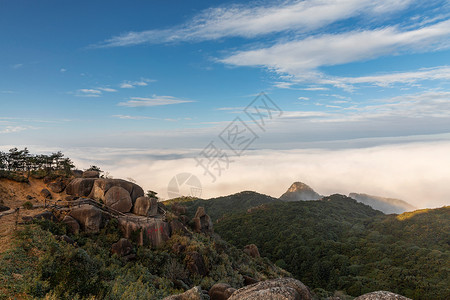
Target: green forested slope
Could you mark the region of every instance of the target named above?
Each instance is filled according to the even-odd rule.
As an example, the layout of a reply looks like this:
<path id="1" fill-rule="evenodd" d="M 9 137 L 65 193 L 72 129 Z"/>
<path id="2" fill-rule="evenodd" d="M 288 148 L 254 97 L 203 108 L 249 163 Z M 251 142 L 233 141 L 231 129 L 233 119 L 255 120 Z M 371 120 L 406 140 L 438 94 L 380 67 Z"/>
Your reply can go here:
<path id="1" fill-rule="evenodd" d="M 313 288 L 323 288 L 330 291 L 343 290 L 347 293 L 355 296 L 374 290 L 389 290 L 416 299 L 450 299 L 449 280 L 449 207 L 412 213 L 406 213 L 400 216 L 392 215 L 387 216 L 347 197 L 339 195 L 333 195 L 323 200 L 285 203 L 279 202 L 264 205 L 264 209 L 254 210 L 250 213 L 242 211 L 228 216 L 215 225 L 215 230 L 224 238 L 240 248 L 249 243 L 256 244 L 262 254 L 286 269 L 303 282 Z"/>

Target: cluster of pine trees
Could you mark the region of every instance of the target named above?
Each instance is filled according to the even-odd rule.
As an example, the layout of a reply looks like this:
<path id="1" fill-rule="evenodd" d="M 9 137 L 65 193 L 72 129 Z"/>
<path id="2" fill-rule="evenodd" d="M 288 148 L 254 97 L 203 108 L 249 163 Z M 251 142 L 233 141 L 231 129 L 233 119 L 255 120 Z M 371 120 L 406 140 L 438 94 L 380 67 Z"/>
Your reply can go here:
<path id="1" fill-rule="evenodd" d="M 27 148 L 20 150 L 17 148 L 13 148 L 6 152 L 0 151 L 0 171 L 7 172 L 28 172 L 29 175 L 31 171 L 46 170 L 46 171 L 61 170 L 69 173 L 72 168 L 74 168 L 73 162 L 69 158 L 65 157 L 63 153 L 59 151 L 50 155 L 42 154 L 37 155 L 31 154 Z"/>

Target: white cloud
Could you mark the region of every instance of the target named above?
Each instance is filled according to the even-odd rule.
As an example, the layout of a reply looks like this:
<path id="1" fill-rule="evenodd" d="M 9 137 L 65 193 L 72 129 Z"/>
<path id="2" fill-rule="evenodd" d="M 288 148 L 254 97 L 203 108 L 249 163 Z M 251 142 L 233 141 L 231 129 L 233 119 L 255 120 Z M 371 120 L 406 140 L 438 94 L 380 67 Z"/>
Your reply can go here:
<path id="1" fill-rule="evenodd" d="M 0 134 L 16 133 L 19 132 L 31 129 L 35 129 L 35 127 L 29 126 L 0 126 Z"/>
<path id="2" fill-rule="evenodd" d="M 65 73 L 67 70 L 68 69 L 62 68 L 60 70 L 61 73 Z"/>
<path id="3" fill-rule="evenodd" d="M 430 26 L 408 31 L 403 31 L 397 27 L 393 26 L 380 29 L 348 32 L 336 34 L 326 34 L 308 37 L 304 39 L 278 43 L 270 47 L 244 51 L 239 51 L 221 60 L 224 63 L 237 66 L 247 66 L 264 67 L 282 74 L 289 74 L 301 79 L 312 75 L 306 72 L 314 71 L 321 66 L 330 66 L 372 59 L 385 55 L 390 55 L 407 51 L 419 51 L 444 49 L 450 46 L 449 38 L 450 32 L 450 19 Z"/>
<path id="4" fill-rule="evenodd" d="M 103 94 L 102 93 L 99 89 L 79 89 L 75 94 L 76 96 L 83 97 L 99 97 Z"/>
<path id="5" fill-rule="evenodd" d="M 307 101 L 311 99 L 307 97 L 306 97 L 298 97 L 298 101 L 299 100 Z"/>
<path id="6" fill-rule="evenodd" d="M 129 101 L 119 103 L 118 105 L 120 106 L 137 107 L 146 107 L 166 105 L 185 103 L 192 102 L 196 102 L 192 100 L 187 100 L 181 99 L 171 96 L 164 96 L 152 95 L 154 96 L 150 98 L 140 97 L 131 97 Z"/>
<path id="7" fill-rule="evenodd" d="M 297 0 L 263 4 L 256 2 L 245 5 L 239 5 L 223 6 L 204 10 L 190 21 L 180 26 L 167 29 L 160 29 L 126 33 L 110 38 L 94 47 L 114 47 L 136 45 L 146 43 L 162 43 L 182 41 L 192 41 L 213 40 L 225 37 L 240 37 L 251 38 L 284 31 L 309 32 L 338 21 L 365 14 L 370 16 L 379 14 L 386 15 L 408 7 L 413 0 L 347 0 L 343 1 L 329 0 L 307 0 L 301 1 Z"/>
<path id="8" fill-rule="evenodd" d="M 71 148 L 63 152 L 75 161 L 78 167 L 87 167 L 92 164 L 99 165 L 115 178 L 133 178 L 146 189 L 156 190 L 161 197 L 167 198 L 167 185 L 172 178 L 179 173 L 186 172 L 192 173 L 200 179 L 203 189 L 202 197 L 207 198 L 220 196 L 247 190 L 252 190 L 278 198 L 295 181 L 301 181 L 310 185 L 318 192 L 324 195 L 336 193 L 347 194 L 351 192 L 359 192 L 403 199 L 420 208 L 448 205 L 450 169 L 442 166 L 450 166 L 450 140 L 440 141 L 405 142 L 399 144 L 349 149 L 322 149 L 270 150 L 247 151 L 243 157 L 233 157 L 234 162 L 222 174 L 214 184 L 192 158 L 202 149 L 179 150 L 175 149 L 158 150 L 113 148 L 77 149 Z M 86 159 L 86 152 L 93 154 Z"/>
<path id="9" fill-rule="evenodd" d="M 133 88 L 140 86 L 147 86 L 149 82 L 153 82 L 156 80 L 144 78 L 140 78 L 142 79 L 138 81 L 125 81 L 120 84 L 119 87 L 124 89 Z"/>
<path id="10" fill-rule="evenodd" d="M 117 90 L 112 88 L 108 88 L 102 87 L 96 89 L 106 92 L 117 92 Z"/>

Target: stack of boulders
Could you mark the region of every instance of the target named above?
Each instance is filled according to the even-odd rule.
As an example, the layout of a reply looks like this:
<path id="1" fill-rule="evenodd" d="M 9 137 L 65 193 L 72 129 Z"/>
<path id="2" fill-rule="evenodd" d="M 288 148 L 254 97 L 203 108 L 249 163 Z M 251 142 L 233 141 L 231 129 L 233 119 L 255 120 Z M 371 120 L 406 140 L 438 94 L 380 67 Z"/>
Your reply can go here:
<path id="1" fill-rule="evenodd" d="M 211 219 L 209 215 L 206 214 L 204 207 L 198 207 L 195 215 L 193 219 L 194 227 L 195 232 L 199 233 L 203 233 L 209 235 L 213 233 L 213 224 Z"/>
<path id="2" fill-rule="evenodd" d="M 68 200 L 75 200 L 92 199 L 119 215 L 118 222 L 124 238 L 131 239 L 139 245 L 147 245 L 158 246 L 168 239 L 175 233 L 187 234 L 189 230 L 186 227 L 188 219 L 183 215 L 175 218 L 167 223 L 161 214 L 163 205 L 157 201 L 157 198 L 144 196 L 144 191 L 139 185 L 122 179 L 114 179 L 100 178 L 97 171 L 87 171 L 73 179 L 65 188 Z M 69 226 L 70 232 L 77 233 L 81 231 L 94 233 L 98 232 L 108 218 L 108 213 L 94 205 L 87 203 L 74 208 L 61 220 Z M 194 219 L 195 231 L 212 234 L 212 223 L 210 218 L 205 212 L 203 208 L 199 208 Z M 178 213 L 185 213 L 187 208 L 180 206 Z"/>

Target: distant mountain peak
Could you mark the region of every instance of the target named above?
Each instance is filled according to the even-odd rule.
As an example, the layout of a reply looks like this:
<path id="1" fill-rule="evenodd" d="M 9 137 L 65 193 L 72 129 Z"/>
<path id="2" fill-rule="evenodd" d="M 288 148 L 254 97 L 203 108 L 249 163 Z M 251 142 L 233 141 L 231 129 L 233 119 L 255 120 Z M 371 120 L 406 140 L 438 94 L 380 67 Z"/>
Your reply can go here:
<path id="1" fill-rule="evenodd" d="M 322 198 L 322 196 L 316 192 L 309 186 L 306 184 L 302 182 L 294 182 L 289 188 L 279 199 L 285 201 L 298 201 L 317 200 L 321 198 Z"/>
<path id="2" fill-rule="evenodd" d="M 417 209 L 417 208 L 403 200 L 393 198 L 389 198 L 371 195 L 366 194 L 362 193 L 350 193 L 348 196 L 360 202 L 369 205 L 373 208 L 381 211 L 387 214 L 391 214 L 394 213 L 399 214 L 408 211 L 412 211 Z"/>

